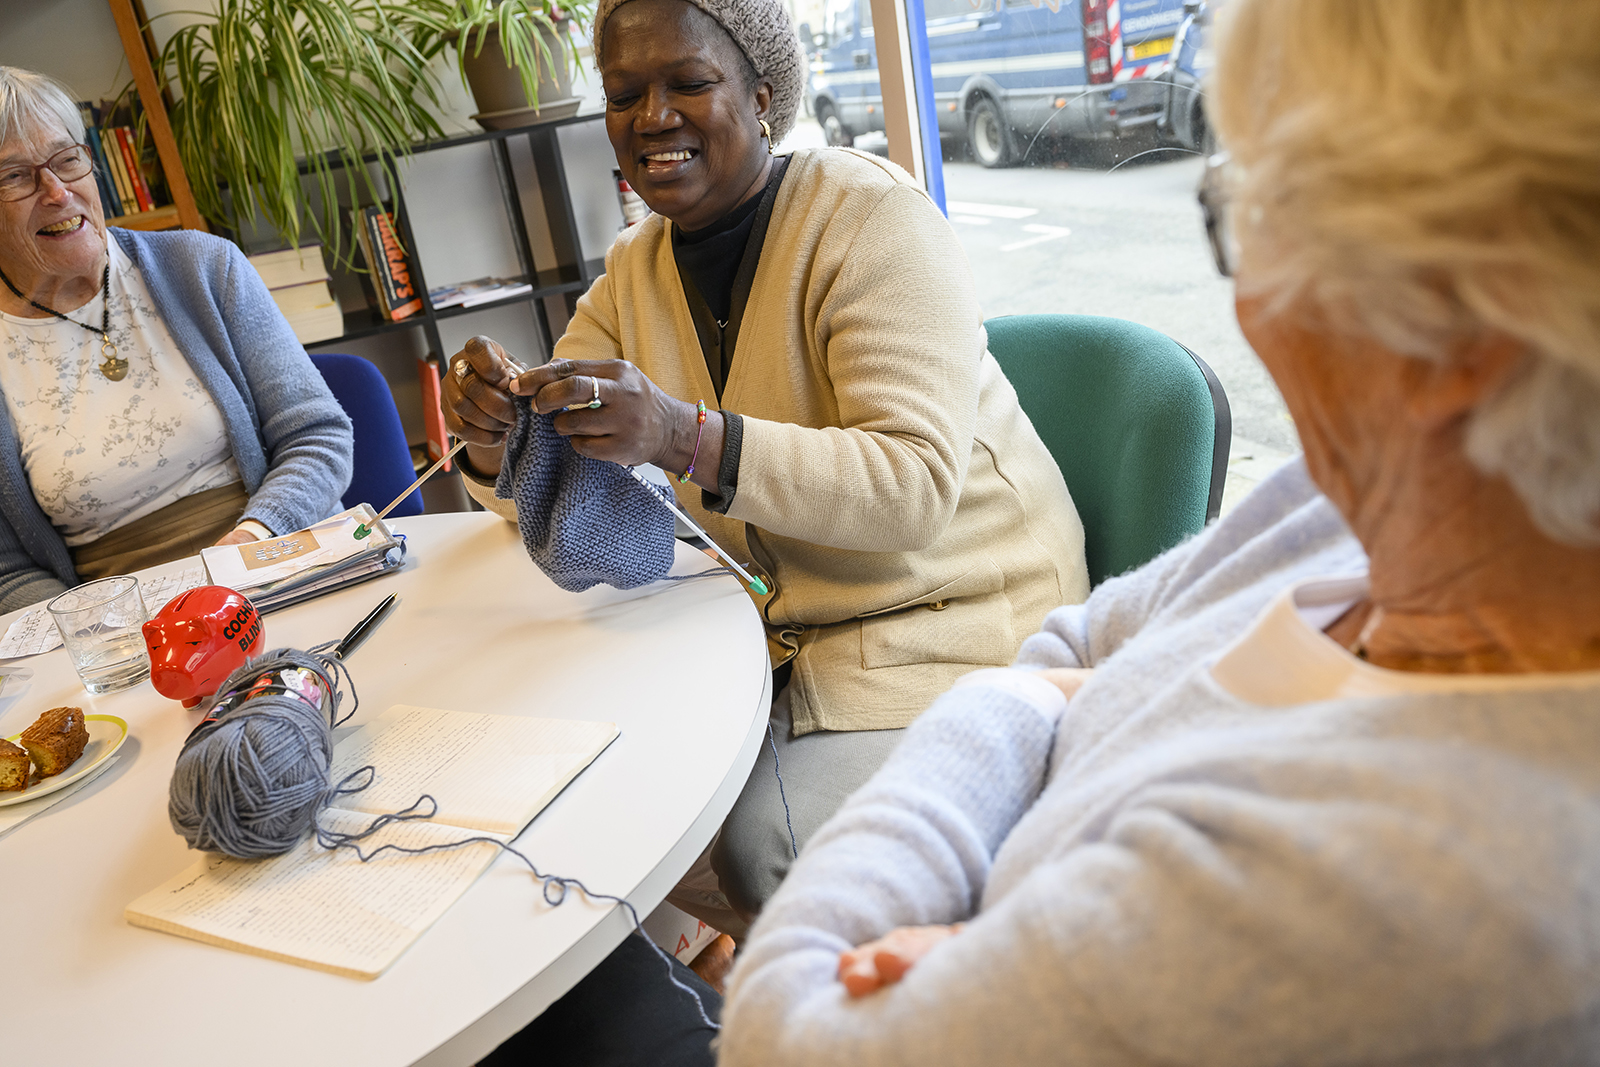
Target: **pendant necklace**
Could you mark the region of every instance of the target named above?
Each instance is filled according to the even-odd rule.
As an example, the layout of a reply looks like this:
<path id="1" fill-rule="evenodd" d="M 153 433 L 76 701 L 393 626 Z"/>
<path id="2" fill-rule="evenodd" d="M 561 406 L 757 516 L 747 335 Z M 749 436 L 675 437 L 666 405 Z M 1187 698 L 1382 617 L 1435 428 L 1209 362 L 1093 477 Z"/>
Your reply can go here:
<path id="1" fill-rule="evenodd" d="M 105 302 L 103 309 L 102 323 L 99 329 L 71 318 L 64 314 L 30 299 L 20 292 L 1 269 L 0 279 L 15 296 L 37 309 L 100 336 L 102 362 L 99 367 L 101 374 L 112 382 L 120 381 L 128 374 L 129 362 L 118 357 L 116 347 L 109 337 L 110 302 L 109 281 L 110 265 L 108 260 L 103 274 L 102 287 Z"/>

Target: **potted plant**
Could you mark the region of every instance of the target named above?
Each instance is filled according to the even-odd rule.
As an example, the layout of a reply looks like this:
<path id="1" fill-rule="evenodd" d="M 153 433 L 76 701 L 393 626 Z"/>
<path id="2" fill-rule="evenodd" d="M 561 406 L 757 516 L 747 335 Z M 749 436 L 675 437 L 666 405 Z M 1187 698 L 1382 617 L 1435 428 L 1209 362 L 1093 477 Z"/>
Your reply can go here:
<path id="1" fill-rule="evenodd" d="M 571 99 L 571 71 L 576 68 L 579 53 L 569 30 L 574 22 L 587 23 L 594 13 L 594 0 L 571 0 L 559 6 L 550 0 L 417 0 L 409 6 L 407 16 L 413 25 L 412 42 L 420 54 L 430 59 L 447 48 L 454 50 L 462 81 L 472 92 L 480 113 L 474 117 L 488 128 L 534 122 L 555 103 Z"/>
<path id="2" fill-rule="evenodd" d="M 293 246 L 308 221 L 338 262 L 348 262 L 351 253 L 341 239 L 337 211 L 340 169 L 369 203 L 384 200 L 383 180 L 396 181 L 395 160 L 415 143 L 444 137 L 434 113 L 440 106 L 439 86 L 426 57 L 411 41 L 411 5 L 395 0 L 229 0 L 210 12 L 182 12 L 187 21 L 164 44 L 157 65 L 158 76 L 175 99 L 171 113 L 180 155 L 193 185 L 199 210 L 211 221 L 237 233 L 240 220 L 264 217 Z M 310 176 L 315 198 L 307 193 L 301 173 Z"/>

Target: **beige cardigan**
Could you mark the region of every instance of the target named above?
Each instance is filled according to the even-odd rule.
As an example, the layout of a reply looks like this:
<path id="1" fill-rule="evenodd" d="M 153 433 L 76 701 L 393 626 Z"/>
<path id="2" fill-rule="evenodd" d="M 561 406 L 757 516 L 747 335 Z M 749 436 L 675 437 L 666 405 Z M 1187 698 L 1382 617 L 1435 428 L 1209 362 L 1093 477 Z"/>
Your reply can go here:
<path id="1" fill-rule="evenodd" d="M 793 657 L 793 732 L 903 728 L 958 676 L 979 666 L 1006 665 L 1050 609 L 1088 596 L 1082 527 L 1057 467 L 1019 406 L 1013 389 L 989 353 L 967 260 L 947 220 L 901 169 L 875 157 L 842 148 L 796 151 L 777 195 L 723 397 L 715 397 L 677 272 L 667 219 L 654 215 L 621 235 L 554 352 L 561 359 L 629 358 L 665 392 L 689 402 L 699 399 L 744 416 L 736 495 L 727 516 L 706 512 L 697 486 L 679 487 L 679 501 L 726 550 L 755 563 L 774 591 L 758 601 L 778 664 Z M 491 505 L 492 490 L 475 485 L 474 496 Z M 494 509 L 514 518 L 514 505 L 498 500 Z"/>

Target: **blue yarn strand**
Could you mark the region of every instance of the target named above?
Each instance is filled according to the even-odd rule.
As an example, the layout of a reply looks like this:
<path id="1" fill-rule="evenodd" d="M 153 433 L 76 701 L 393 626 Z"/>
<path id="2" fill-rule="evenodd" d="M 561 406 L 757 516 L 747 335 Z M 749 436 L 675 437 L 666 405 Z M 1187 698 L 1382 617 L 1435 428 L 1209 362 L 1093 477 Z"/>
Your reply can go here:
<path id="1" fill-rule="evenodd" d="M 420 847 L 383 844 L 367 852 L 359 844 L 384 827 L 397 822 L 428 819 L 438 812 L 437 799 L 424 793 L 411 806 L 400 812 L 378 816 L 363 830 L 355 833 L 343 833 L 316 826 L 317 843 L 330 851 L 340 848 L 350 848 L 364 864 L 387 851 L 417 855 L 458 848 L 480 842 L 491 844 L 522 861 L 541 885 L 541 896 L 550 907 L 559 907 L 565 900 L 569 889 L 575 888 L 590 899 L 614 902 L 625 909 L 636 932 L 640 934 L 664 963 L 669 982 L 692 998 L 704 1026 L 714 1031 L 720 1031 L 720 1025 L 711 1019 L 698 992 L 678 978 L 674 972 L 672 958 L 642 930 L 642 922 L 634 905 L 624 897 L 594 891 L 579 879 L 541 872 L 528 856 L 508 843 L 490 836 L 476 836 Z M 353 772 L 343 780 L 338 788 L 346 792 L 356 792 L 368 785 L 376 769 L 368 766 Z M 369 775 L 368 782 L 352 789 L 344 790 L 345 783 L 364 773 Z M 431 806 L 427 811 L 419 810 L 425 801 Z"/>
<path id="2" fill-rule="evenodd" d="M 785 813 L 785 817 L 793 858 L 798 859 L 798 849 L 792 825 L 792 819 L 790 809 L 786 797 L 786 791 L 782 777 L 772 724 L 769 720 L 768 733 L 769 744 L 774 758 L 774 771 Z"/>

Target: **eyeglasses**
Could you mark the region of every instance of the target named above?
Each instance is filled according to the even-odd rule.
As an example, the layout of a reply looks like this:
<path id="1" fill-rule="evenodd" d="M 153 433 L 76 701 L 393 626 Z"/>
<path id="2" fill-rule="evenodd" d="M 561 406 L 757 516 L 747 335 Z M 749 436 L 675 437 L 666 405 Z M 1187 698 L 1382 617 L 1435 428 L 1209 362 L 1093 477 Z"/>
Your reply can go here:
<path id="1" fill-rule="evenodd" d="M 1227 171 L 1230 161 L 1229 153 L 1219 152 L 1209 157 L 1206 162 L 1205 172 L 1198 191 L 1198 199 L 1203 213 L 1206 232 L 1217 269 L 1223 277 L 1233 277 L 1238 258 L 1237 245 L 1232 227 L 1230 197 L 1227 185 Z"/>
<path id="2" fill-rule="evenodd" d="M 15 202 L 31 196 L 39 189 L 40 171 L 48 167 L 61 182 L 73 182 L 93 172 L 93 161 L 90 149 L 82 144 L 75 144 L 56 153 L 41 164 L 12 164 L 0 168 L 0 202 Z"/>

